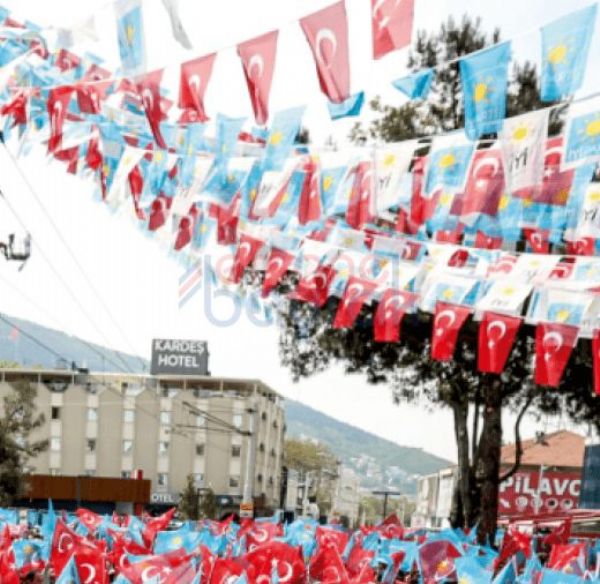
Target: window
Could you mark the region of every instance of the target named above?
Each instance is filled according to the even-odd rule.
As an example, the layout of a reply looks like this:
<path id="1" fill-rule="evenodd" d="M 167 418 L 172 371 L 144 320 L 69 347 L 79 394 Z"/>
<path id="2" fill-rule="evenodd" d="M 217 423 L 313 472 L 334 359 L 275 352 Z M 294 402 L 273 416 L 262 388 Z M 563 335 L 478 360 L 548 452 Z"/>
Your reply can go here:
<path id="1" fill-rule="evenodd" d="M 98 409 L 96 408 L 87 408 L 87 420 L 90 421 L 97 421 L 98 417 Z"/>
<path id="2" fill-rule="evenodd" d="M 204 444 L 196 444 L 196 455 L 199 456 L 203 456 L 204 454 L 204 448 L 205 448 Z"/>
<path id="3" fill-rule="evenodd" d="M 240 479 L 239 475 L 232 475 L 229 480 L 229 484 L 230 488 L 239 488 L 240 484 Z"/>
<path id="4" fill-rule="evenodd" d="M 164 425 L 170 425 L 171 421 L 171 413 L 168 411 L 161 411 L 160 414 L 160 423 Z"/>
<path id="5" fill-rule="evenodd" d="M 125 409 L 123 412 L 123 421 L 126 423 L 131 423 L 135 422 L 135 410 L 129 409 Z"/>
<path id="6" fill-rule="evenodd" d="M 272 457 L 275 457 L 276 456 L 276 452 L 275 448 L 272 448 L 270 453 Z"/>
<path id="7" fill-rule="evenodd" d="M 200 427 L 204 427 L 206 422 L 206 419 L 204 415 L 197 415 L 196 418 L 196 426 Z"/>
<path id="8" fill-rule="evenodd" d="M 203 480 L 204 478 L 202 473 L 195 473 L 194 476 L 194 484 L 197 486 L 202 486 L 203 484 Z"/>
<path id="9" fill-rule="evenodd" d="M 264 443 L 260 443 L 259 448 L 260 453 L 265 451 L 265 447 Z"/>
<path id="10" fill-rule="evenodd" d="M 168 454 L 169 448 L 169 442 L 167 441 L 160 441 L 159 444 L 159 454 L 164 455 Z"/>
<path id="11" fill-rule="evenodd" d="M 168 474 L 164 473 L 158 473 L 157 478 L 157 482 L 159 486 L 163 487 L 167 487 L 168 485 Z"/>
<path id="12" fill-rule="evenodd" d="M 130 471 L 123 471 L 125 470 L 121 471 L 121 478 L 124 479 L 128 479 L 132 476 L 131 475 Z"/>
<path id="13" fill-rule="evenodd" d="M 232 445 L 231 450 L 231 456 L 234 457 L 240 457 L 241 453 L 241 446 L 239 445 Z"/>
<path id="14" fill-rule="evenodd" d="M 274 477 L 272 476 L 270 476 L 268 481 L 270 486 L 274 484 Z"/>
<path id="15" fill-rule="evenodd" d="M 261 415 L 261 419 L 264 421 L 268 420 L 267 419 L 267 414 L 264 410 Z"/>
<path id="16" fill-rule="evenodd" d="M 133 449 L 133 441 L 131 440 L 124 440 L 123 443 L 123 453 L 126 454 L 131 454 Z"/>
<path id="17" fill-rule="evenodd" d="M 241 414 L 234 414 L 233 417 L 233 425 L 238 428 L 241 428 L 243 423 L 243 415 Z"/>
<path id="18" fill-rule="evenodd" d="M 52 406 L 51 409 L 51 418 L 52 420 L 56 420 L 60 419 L 60 407 L 54 406 Z"/>
<path id="19" fill-rule="evenodd" d="M 50 447 L 51 451 L 60 451 L 61 449 L 61 439 L 59 438 L 51 438 L 50 441 Z"/>
<path id="20" fill-rule="evenodd" d="M 260 483 L 262 483 L 263 479 L 263 475 L 262 474 L 258 474 L 257 477 L 257 481 Z"/>
<path id="21" fill-rule="evenodd" d="M 96 451 L 96 440 L 94 439 L 87 439 L 86 448 L 86 449 L 88 453 L 92 453 Z"/>

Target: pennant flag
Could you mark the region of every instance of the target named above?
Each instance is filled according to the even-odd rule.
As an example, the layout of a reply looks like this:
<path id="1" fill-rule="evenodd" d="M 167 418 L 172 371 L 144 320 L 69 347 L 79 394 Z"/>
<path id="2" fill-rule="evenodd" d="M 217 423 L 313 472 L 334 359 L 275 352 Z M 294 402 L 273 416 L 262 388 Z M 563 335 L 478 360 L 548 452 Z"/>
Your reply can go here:
<path id="1" fill-rule="evenodd" d="M 478 346 L 478 370 L 485 373 L 494 373 L 498 374 L 502 373 L 513 346 L 518 330 L 521 324 L 521 318 L 492 312 L 485 312 L 481 321 L 479 329 Z"/>
<path id="2" fill-rule="evenodd" d="M 467 556 L 454 559 L 454 563 L 456 568 L 457 580 L 460 584 L 490 584 L 492 581 L 492 572 L 483 568 L 476 557 Z"/>
<path id="3" fill-rule="evenodd" d="M 66 115 L 73 90 L 71 86 L 64 86 L 49 90 L 47 104 L 47 108 L 50 125 L 50 137 L 48 141 L 48 152 L 54 152 L 60 149 L 63 136 L 63 126 Z"/>
<path id="4" fill-rule="evenodd" d="M 541 322 L 536 329 L 536 345 L 535 380 L 536 384 L 553 387 L 558 387 L 572 351 L 577 342 L 578 330 L 577 326 L 555 323 L 547 323 Z"/>
<path id="5" fill-rule="evenodd" d="M 564 155 L 562 162 L 562 169 L 569 169 L 579 165 L 584 162 L 589 161 L 597 161 L 600 157 L 600 111 L 588 113 L 572 118 L 568 122 L 566 132 L 566 143 Z"/>
<path id="6" fill-rule="evenodd" d="M 162 149 L 166 149 L 167 145 L 162 135 L 160 128 L 160 123 L 165 117 L 161 105 L 160 85 L 162 77 L 163 69 L 151 72 L 136 80 L 136 87 L 141 99 L 146 116 L 156 143 Z"/>
<path id="7" fill-rule="evenodd" d="M 306 108 L 302 106 L 281 111 L 276 113 L 272 122 L 268 137 L 267 137 L 263 163 L 263 171 L 277 170 L 281 170 L 290 154 L 292 148 L 301 126 L 302 117 Z"/>
<path id="8" fill-rule="evenodd" d="M 295 290 L 290 294 L 290 298 L 293 299 L 311 303 L 319 307 L 321 307 L 327 302 L 329 287 L 335 276 L 335 271 L 331 265 L 320 265 L 315 272 L 301 279 L 298 284 Z"/>
<path id="9" fill-rule="evenodd" d="M 540 254 L 548 254 L 550 250 L 550 246 L 549 235 L 547 231 L 533 228 L 524 228 L 523 233 L 530 249 L 533 253 Z"/>
<path id="10" fill-rule="evenodd" d="M 425 189 L 425 195 L 431 195 L 436 188 L 446 189 L 463 189 L 465 179 L 474 150 L 473 144 L 464 140 L 464 134 L 460 133 L 437 138 L 432 145 L 432 152 L 428 155 L 427 163 Z"/>
<path id="11" fill-rule="evenodd" d="M 533 197 L 536 202 L 557 205 L 564 205 L 568 202 L 569 195 L 574 178 L 574 170 L 561 171 L 564 152 L 564 139 L 562 135 L 548 139 L 546 143 L 544 158 L 544 173 L 541 191 Z"/>
<path id="12" fill-rule="evenodd" d="M 572 523 L 571 518 L 568 518 L 555 528 L 547 535 L 543 537 L 542 542 L 545 546 L 549 546 L 557 544 L 568 544 L 569 540 L 571 536 L 572 527 Z"/>
<path id="13" fill-rule="evenodd" d="M 238 45 L 237 50 L 242 63 L 255 118 L 257 124 L 265 125 L 269 117 L 268 103 L 274 70 L 278 36 L 278 31 L 273 31 Z"/>
<path id="14" fill-rule="evenodd" d="M 410 99 L 424 99 L 428 96 L 434 76 L 434 69 L 428 68 L 405 77 L 393 81 L 392 84 L 395 88 L 404 94 Z"/>
<path id="15" fill-rule="evenodd" d="M 431 353 L 431 359 L 442 361 L 452 360 L 459 331 L 469 315 L 471 314 L 471 309 L 465 306 L 449 304 L 442 302 L 437 302 L 435 310 L 435 315 L 432 330 Z"/>
<path id="16" fill-rule="evenodd" d="M 359 278 L 355 276 L 351 276 L 348 281 L 342 297 L 339 304 L 333 324 L 333 328 L 348 328 L 352 327 L 364 304 L 371 298 L 377 287 L 377 283 L 363 278 Z"/>
<path id="17" fill-rule="evenodd" d="M 215 158 L 215 168 L 219 176 L 224 176 L 229 159 L 234 155 L 238 136 L 246 118 L 231 118 L 217 113 L 216 124 L 216 135 Z"/>
<path id="18" fill-rule="evenodd" d="M 161 0 L 168 14 L 171 25 L 173 37 L 186 49 L 191 50 L 193 47 L 185 30 L 181 21 L 178 8 L 179 0 Z"/>
<path id="19" fill-rule="evenodd" d="M 300 24 L 312 51 L 316 66 L 322 92 L 334 103 L 340 103 L 346 100 L 350 95 L 350 78 L 347 18 L 344 0 L 342 0 L 300 20 Z"/>
<path id="20" fill-rule="evenodd" d="M 301 225 L 305 225 L 314 221 L 318 221 L 321 217 L 322 212 L 321 193 L 321 185 L 320 174 L 317 162 L 313 158 L 309 158 L 303 166 L 303 179 L 298 208 L 298 221 Z"/>
<path id="21" fill-rule="evenodd" d="M 263 241 L 242 233 L 240 239 L 239 246 L 238 246 L 231 270 L 230 279 L 233 283 L 239 283 L 243 275 L 244 271 L 254 260 L 257 254 L 263 245 Z"/>
<path id="22" fill-rule="evenodd" d="M 541 183 L 544 175 L 545 146 L 548 126 L 549 110 L 541 110 L 506 119 L 500 137 L 500 144 L 504 158 L 509 187 L 513 195 L 527 197 L 533 195 L 534 188 Z"/>
<path id="23" fill-rule="evenodd" d="M 484 134 L 496 133 L 501 130 L 506 111 L 506 100 L 508 76 L 508 65 L 511 53 L 511 44 L 506 42 L 463 58 L 459 61 L 465 106 L 465 132 L 470 139 L 475 140 Z"/>
<path id="24" fill-rule="evenodd" d="M 570 96 L 582 86 L 592 36 L 596 21 L 597 5 L 594 3 L 586 8 L 572 13 L 545 26 L 541 29 L 542 41 L 542 62 L 541 101 L 556 101 Z"/>
<path id="25" fill-rule="evenodd" d="M 117 22 L 117 31 L 119 51 L 123 72 L 129 77 L 133 78 L 144 73 L 146 69 L 146 54 L 145 47 L 142 10 L 142 4 L 141 0 L 116 0 L 114 6 Z"/>
<path id="26" fill-rule="evenodd" d="M 279 282 L 294 259 L 294 254 L 274 247 L 271 250 L 267 263 L 261 294 L 265 299 Z"/>
<path id="27" fill-rule="evenodd" d="M 364 103 L 365 97 L 365 92 L 359 92 L 338 103 L 328 101 L 327 105 L 330 117 L 333 121 L 346 117 L 355 117 L 360 115 Z"/>
<path id="28" fill-rule="evenodd" d="M 350 198 L 346 212 L 346 221 L 348 225 L 354 229 L 360 230 L 367 223 L 371 221 L 374 215 L 373 179 L 372 164 L 370 161 L 362 161 L 356 165 L 352 173 L 354 176 L 350 193 Z"/>
<path id="29" fill-rule="evenodd" d="M 373 47 L 373 59 L 378 59 L 393 51 L 398 50 L 410 45 L 411 41 L 414 15 L 414 0 L 371 0 Z"/>
<path id="30" fill-rule="evenodd" d="M 400 328 L 402 319 L 407 312 L 413 312 L 418 299 L 418 295 L 408 292 L 389 288 L 384 292 L 379 302 L 374 318 L 374 337 L 376 342 L 399 342 L 400 338 Z"/>
<path id="31" fill-rule="evenodd" d="M 412 193 L 412 175 L 408 172 L 418 142 L 411 140 L 392 146 L 378 148 L 376 152 L 375 204 L 378 214 L 398 206 L 404 206 L 409 207 Z"/>
<path id="32" fill-rule="evenodd" d="M 213 53 L 202 57 L 182 63 L 180 73 L 180 83 L 179 90 L 178 107 L 183 110 L 179 121 L 182 123 L 197 122 L 204 122 L 208 120 L 204 107 L 204 95 L 212 74 L 212 70 L 216 54 Z"/>

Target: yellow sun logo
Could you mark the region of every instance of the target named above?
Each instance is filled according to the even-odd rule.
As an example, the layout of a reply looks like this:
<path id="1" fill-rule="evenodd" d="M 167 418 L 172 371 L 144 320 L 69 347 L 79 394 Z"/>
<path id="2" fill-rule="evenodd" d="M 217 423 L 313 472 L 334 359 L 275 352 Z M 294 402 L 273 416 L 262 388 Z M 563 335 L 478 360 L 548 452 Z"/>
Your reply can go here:
<path id="1" fill-rule="evenodd" d="M 513 130 L 512 139 L 515 141 L 520 141 L 526 138 L 529 134 L 529 130 L 526 126 L 522 125 Z"/>
<path id="2" fill-rule="evenodd" d="M 331 187 L 333 183 L 333 177 L 329 175 L 327 175 L 323 177 L 323 189 L 324 191 L 328 191 Z"/>
<path id="3" fill-rule="evenodd" d="M 154 154 L 153 159 L 153 161 L 158 163 L 162 161 L 163 155 L 163 153 L 159 151 L 158 151 Z"/>
<path id="4" fill-rule="evenodd" d="M 451 193 L 447 193 L 445 192 L 440 196 L 439 201 L 440 205 L 444 206 L 448 206 L 451 202 L 453 197 Z"/>
<path id="5" fill-rule="evenodd" d="M 256 199 L 257 195 L 257 191 L 256 189 L 252 189 L 250 192 L 250 198 L 253 202 Z"/>
<path id="6" fill-rule="evenodd" d="M 568 51 L 568 47 L 564 44 L 560 44 L 552 48 L 548 53 L 547 58 L 549 63 L 553 65 L 557 65 L 565 62 L 567 55 Z"/>
<path id="7" fill-rule="evenodd" d="M 556 195 L 555 194 L 554 201 L 558 204 L 564 204 L 568 200 L 569 192 L 570 192 L 568 188 L 560 190 Z"/>
<path id="8" fill-rule="evenodd" d="M 437 566 L 437 571 L 441 571 L 445 570 L 448 566 L 448 561 L 446 560 L 442 560 Z"/>
<path id="9" fill-rule="evenodd" d="M 342 277 L 348 277 L 349 275 L 349 270 L 348 268 L 344 268 L 339 271 L 339 275 Z"/>
<path id="10" fill-rule="evenodd" d="M 507 296 L 512 296 L 515 292 L 515 288 L 508 286 L 510 287 L 506 287 L 501 291 L 502 295 Z"/>
<path id="11" fill-rule="evenodd" d="M 282 198 L 282 201 L 280 202 L 284 203 L 288 202 L 290 200 L 290 196 L 288 192 L 285 192 Z"/>
<path id="12" fill-rule="evenodd" d="M 105 163 L 102 167 L 102 172 L 105 177 L 109 175 L 111 170 L 109 165 Z"/>
<path id="13" fill-rule="evenodd" d="M 499 210 L 503 210 L 507 208 L 509 204 L 510 200 L 510 198 L 508 194 L 503 194 L 499 201 L 498 208 Z"/>
<path id="14" fill-rule="evenodd" d="M 181 536 L 176 536 L 173 540 L 173 544 L 177 546 L 180 546 L 183 542 Z"/>
<path id="15" fill-rule="evenodd" d="M 531 207 L 533 203 L 532 199 L 528 198 L 527 198 L 523 200 L 523 207 L 528 208 L 530 208 Z"/>
<path id="16" fill-rule="evenodd" d="M 570 315 L 569 311 L 565 309 L 558 311 L 556 315 L 556 320 L 561 323 L 563 323 L 567 321 Z"/>
<path id="17" fill-rule="evenodd" d="M 475 85 L 474 92 L 474 102 L 478 103 L 486 99 L 489 92 L 489 88 L 487 83 L 484 82 L 480 82 Z"/>
<path id="18" fill-rule="evenodd" d="M 447 300 L 451 300 L 454 296 L 454 292 L 452 289 L 448 288 L 442 292 L 442 297 Z"/>
<path id="19" fill-rule="evenodd" d="M 393 166 L 396 162 L 396 157 L 393 153 L 389 153 L 384 157 L 383 164 L 384 166 L 389 168 L 389 167 Z"/>
<path id="20" fill-rule="evenodd" d="M 202 224 L 199 229 L 200 233 L 204 234 L 205 233 L 208 231 L 208 226 L 204 224 Z"/>
<path id="21" fill-rule="evenodd" d="M 439 167 L 444 169 L 453 166 L 456 162 L 456 158 L 452 152 L 450 152 L 441 157 L 439 161 Z"/>
<path id="22" fill-rule="evenodd" d="M 135 28 L 132 24 L 128 24 L 126 28 L 126 36 L 127 42 L 129 46 L 132 46 L 135 38 Z"/>
<path id="23" fill-rule="evenodd" d="M 586 134 L 590 137 L 594 137 L 600 134 L 600 119 L 596 119 L 588 123 L 585 130 Z"/>
<path id="24" fill-rule="evenodd" d="M 187 149 L 187 153 L 188 155 L 192 155 L 194 151 L 192 146 L 190 144 Z"/>
<path id="25" fill-rule="evenodd" d="M 350 247 L 354 244 L 354 240 L 352 239 L 353 238 L 347 237 L 343 240 L 343 246 L 348 247 Z"/>
<path id="26" fill-rule="evenodd" d="M 588 199 L 589 201 L 594 202 L 599 202 L 600 200 L 600 191 L 594 191 L 590 193 L 589 192 Z"/>
<path id="27" fill-rule="evenodd" d="M 270 136 L 269 141 L 270 144 L 276 146 L 280 144 L 283 138 L 283 136 L 282 132 L 278 131 L 276 131 Z"/>

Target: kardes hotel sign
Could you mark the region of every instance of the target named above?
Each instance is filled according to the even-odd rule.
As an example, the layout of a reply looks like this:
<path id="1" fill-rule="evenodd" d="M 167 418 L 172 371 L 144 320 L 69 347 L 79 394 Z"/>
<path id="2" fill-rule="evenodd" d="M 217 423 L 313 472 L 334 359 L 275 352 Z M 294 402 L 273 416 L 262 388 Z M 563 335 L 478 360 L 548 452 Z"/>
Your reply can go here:
<path id="1" fill-rule="evenodd" d="M 167 339 L 154 339 L 152 343 L 151 375 L 208 375 L 208 356 L 207 341 L 202 341 Z"/>

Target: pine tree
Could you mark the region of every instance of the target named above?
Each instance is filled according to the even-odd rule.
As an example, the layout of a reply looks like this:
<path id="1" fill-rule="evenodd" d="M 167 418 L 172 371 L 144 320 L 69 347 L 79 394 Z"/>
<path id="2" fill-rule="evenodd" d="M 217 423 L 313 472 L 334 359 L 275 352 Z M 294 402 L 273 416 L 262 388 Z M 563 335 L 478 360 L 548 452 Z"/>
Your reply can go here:
<path id="1" fill-rule="evenodd" d="M 202 489 L 200 496 L 200 518 L 209 519 L 217 519 L 217 502 L 216 497 L 214 491 L 210 488 Z"/>
<path id="2" fill-rule="evenodd" d="M 194 521 L 200 519 L 200 496 L 192 474 L 187 475 L 187 481 L 186 486 L 180 495 L 179 508 L 180 513 L 185 519 Z"/>
<path id="3" fill-rule="evenodd" d="M 9 506 L 17 499 L 25 495 L 27 487 L 26 470 L 28 460 L 45 450 L 49 444 L 44 440 L 33 440 L 32 435 L 44 422 L 44 414 L 36 414 L 35 400 L 38 391 L 26 381 L 20 381 L 11 386 L 11 392 L 3 398 L 0 420 L 0 506 Z"/>

